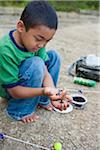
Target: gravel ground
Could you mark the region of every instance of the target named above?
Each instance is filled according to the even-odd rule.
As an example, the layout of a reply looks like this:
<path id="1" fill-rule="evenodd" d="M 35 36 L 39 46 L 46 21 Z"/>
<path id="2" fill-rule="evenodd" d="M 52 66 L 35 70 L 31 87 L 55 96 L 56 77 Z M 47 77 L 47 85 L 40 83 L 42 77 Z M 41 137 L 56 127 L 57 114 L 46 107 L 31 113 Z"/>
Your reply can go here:
<path id="1" fill-rule="evenodd" d="M 87 87 L 78 85 L 73 83 L 73 78 L 67 75 L 67 66 L 81 56 L 89 54 L 95 54 L 100 56 L 100 52 L 99 50 L 100 46 L 100 42 L 99 38 L 100 34 L 100 29 L 99 18 L 96 16 L 85 16 L 72 13 L 70 14 L 59 14 L 60 22 L 59 27 L 57 32 L 54 38 L 47 46 L 48 49 L 56 49 L 60 53 L 62 60 L 62 65 L 61 69 L 59 82 L 58 87 L 64 87 L 67 89 L 86 89 L 92 92 L 83 94 L 87 97 L 88 102 L 85 107 L 85 108 L 81 110 L 75 109 L 71 112 L 67 114 L 60 114 L 56 112 L 49 112 L 43 109 L 37 109 L 37 114 L 39 114 L 40 118 L 37 122 L 27 123 L 29 124 L 24 124 L 21 122 L 13 121 L 7 117 L 4 112 L 6 105 L 2 99 L 0 99 L 0 131 L 14 137 L 37 144 L 48 147 L 52 147 L 53 143 L 58 141 L 62 143 L 63 147 L 63 150 L 99 150 L 100 148 L 100 109 L 100 93 L 97 94 L 92 91 L 100 91 L 100 83 L 97 83 L 96 87 L 92 88 Z M 39 148 L 34 148 L 28 145 L 23 144 L 7 139 L 3 140 L 5 141 L 0 141 L 0 150 L 36 150 Z M 0 37 L 5 33 L 9 31 L 14 26 L 14 22 L 17 20 L 18 16 L 12 17 L 16 20 L 11 20 L 12 16 L 5 16 L 5 20 L 1 15 L 0 19 L 2 23 L 0 26 Z M 69 94 L 73 94 L 72 90 Z"/>

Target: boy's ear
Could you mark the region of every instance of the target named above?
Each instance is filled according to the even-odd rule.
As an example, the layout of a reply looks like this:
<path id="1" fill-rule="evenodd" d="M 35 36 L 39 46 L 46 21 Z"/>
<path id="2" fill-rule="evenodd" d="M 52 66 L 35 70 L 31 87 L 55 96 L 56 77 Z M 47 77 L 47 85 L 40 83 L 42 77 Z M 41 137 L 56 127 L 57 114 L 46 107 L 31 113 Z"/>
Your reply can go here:
<path id="1" fill-rule="evenodd" d="M 17 29 L 20 33 L 21 32 L 25 31 L 25 26 L 22 20 L 19 20 L 17 24 Z"/>

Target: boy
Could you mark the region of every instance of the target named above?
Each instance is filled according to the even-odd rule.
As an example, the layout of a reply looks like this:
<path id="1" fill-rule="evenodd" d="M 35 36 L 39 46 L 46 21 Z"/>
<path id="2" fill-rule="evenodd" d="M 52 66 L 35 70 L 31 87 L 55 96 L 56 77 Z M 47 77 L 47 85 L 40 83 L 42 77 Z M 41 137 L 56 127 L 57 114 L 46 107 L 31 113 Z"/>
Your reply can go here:
<path id="1" fill-rule="evenodd" d="M 63 99 L 68 96 L 66 96 L 66 91 L 62 91 L 61 95 L 57 94 L 59 89 L 56 89 L 57 82 L 59 74 L 60 68 L 60 59 L 58 54 L 54 51 L 45 52 L 45 48 L 46 44 L 51 40 L 55 33 L 57 28 L 58 23 L 57 16 L 55 12 L 51 6 L 45 1 L 32 1 L 27 5 L 22 13 L 21 17 L 17 24 L 17 29 L 10 31 L 11 32 L 0 40 L 0 73 L 1 71 L 0 78 L 0 96 L 8 99 L 8 105 L 6 111 L 8 115 L 12 118 L 17 120 L 21 120 L 25 123 L 37 120 L 39 117 L 34 113 L 38 105 L 48 110 L 52 111 L 52 105 L 58 109 L 62 110 L 67 108 L 67 101 L 63 100 L 63 104 L 59 102 L 59 99 Z"/>

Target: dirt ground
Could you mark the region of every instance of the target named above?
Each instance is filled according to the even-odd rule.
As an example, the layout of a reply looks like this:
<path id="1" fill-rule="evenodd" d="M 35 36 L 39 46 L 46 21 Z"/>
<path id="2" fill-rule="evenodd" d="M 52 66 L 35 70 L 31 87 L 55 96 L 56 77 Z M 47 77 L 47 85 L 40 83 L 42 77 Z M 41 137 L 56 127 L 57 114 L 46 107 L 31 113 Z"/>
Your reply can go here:
<path id="1" fill-rule="evenodd" d="M 47 46 L 48 49 L 56 49 L 60 53 L 62 60 L 62 65 L 61 69 L 59 82 L 58 87 L 63 87 L 67 89 L 83 89 L 92 91 L 88 93 L 84 93 L 88 101 L 84 109 L 81 110 L 75 109 L 71 112 L 67 114 L 60 114 L 56 112 L 50 112 L 43 109 L 37 109 L 37 114 L 39 114 L 40 118 L 37 122 L 34 122 L 25 124 L 21 122 L 13 121 L 7 117 L 4 112 L 6 105 L 2 99 L 0 101 L 0 132 L 2 132 L 13 137 L 27 141 L 44 146 L 48 147 L 52 147 L 53 143 L 58 141 L 62 143 L 63 147 L 63 150 L 100 150 L 100 93 L 96 93 L 93 91 L 100 91 L 100 83 L 97 83 L 96 87 L 92 88 L 78 85 L 73 83 L 73 77 L 67 75 L 67 66 L 81 56 L 84 56 L 90 54 L 95 54 L 100 56 L 100 27 L 99 20 L 97 16 L 90 16 L 78 15 L 73 13 L 68 15 L 59 15 L 60 21 L 58 30 L 54 38 Z M 7 139 L 3 140 L 5 141 L 0 141 L 0 150 L 39 150 L 37 148 Z M 0 28 L 0 37 L 13 26 L 7 17 L 6 21 L 10 22 L 9 27 L 4 23 Z M 69 94 L 73 94 L 72 90 Z M 2 20 L 4 18 L 0 18 Z"/>

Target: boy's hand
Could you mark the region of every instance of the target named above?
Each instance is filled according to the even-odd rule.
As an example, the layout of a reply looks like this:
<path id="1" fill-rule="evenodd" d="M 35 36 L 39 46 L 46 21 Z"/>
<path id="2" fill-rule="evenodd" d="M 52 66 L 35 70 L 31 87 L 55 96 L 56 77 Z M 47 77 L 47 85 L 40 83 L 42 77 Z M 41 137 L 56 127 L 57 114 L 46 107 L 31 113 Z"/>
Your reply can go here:
<path id="1" fill-rule="evenodd" d="M 73 100 L 72 99 L 69 95 L 66 94 L 66 90 L 59 90 L 55 88 L 47 87 L 46 87 L 44 91 L 44 94 L 50 97 L 52 105 L 58 109 L 62 111 L 63 110 L 67 110 L 65 109 L 69 106 L 69 102 Z"/>
<path id="2" fill-rule="evenodd" d="M 56 88 L 46 87 L 44 89 L 44 95 L 49 96 L 51 100 L 52 101 L 56 101 L 60 99 L 62 99 L 62 100 L 66 98 L 66 90 L 60 90 Z"/>
<path id="3" fill-rule="evenodd" d="M 49 87 L 45 87 L 43 93 L 44 91 L 44 95 L 51 97 L 57 94 L 58 93 L 58 89 Z"/>
<path id="4" fill-rule="evenodd" d="M 62 111 L 67 109 L 68 106 L 69 108 L 69 103 L 65 100 L 64 99 L 62 103 L 61 104 L 61 100 L 57 100 L 59 101 L 51 101 L 52 105 L 56 108 Z"/>
<path id="5" fill-rule="evenodd" d="M 52 101 L 51 102 L 53 106 L 62 111 L 67 109 L 67 106 L 68 108 L 71 101 L 72 101 L 72 97 L 68 95 L 67 95 L 65 90 L 61 90 L 63 91 L 60 91 L 60 95 L 58 92 L 58 94 L 60 97 L 61 98 L 55 101 L 54 100 Z"/>
<path id="6" fill-rule="evenodd" d="M 52 101 L 62 100 L 63 101 L 66 97 L 66 90 L 60 90 L 58 89 L 56 94 L 51 95 L 50 98 Z"/>

